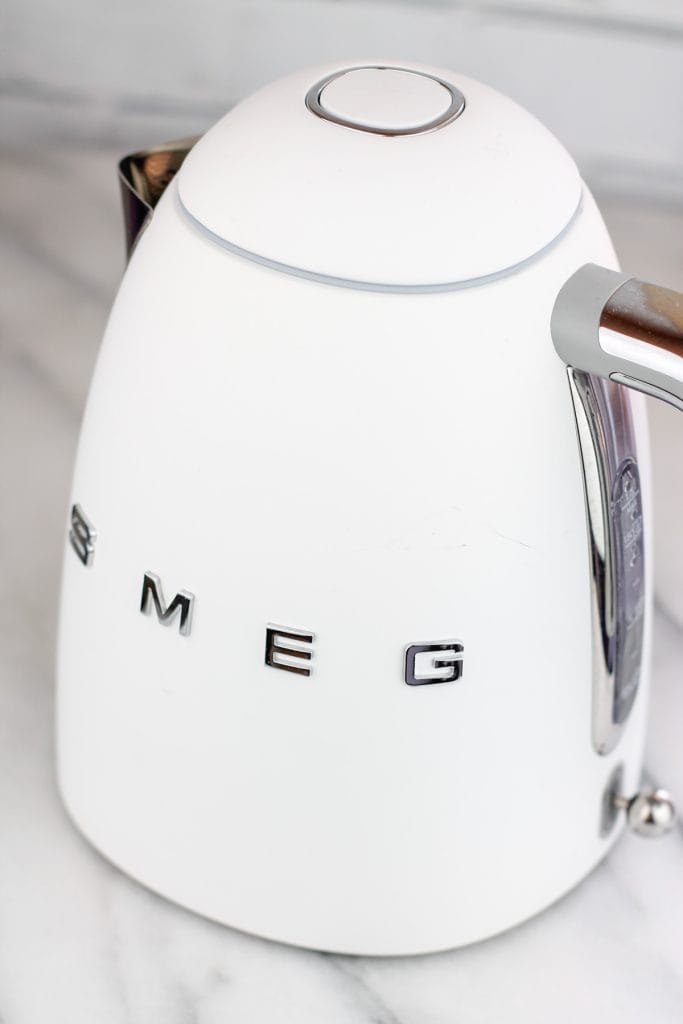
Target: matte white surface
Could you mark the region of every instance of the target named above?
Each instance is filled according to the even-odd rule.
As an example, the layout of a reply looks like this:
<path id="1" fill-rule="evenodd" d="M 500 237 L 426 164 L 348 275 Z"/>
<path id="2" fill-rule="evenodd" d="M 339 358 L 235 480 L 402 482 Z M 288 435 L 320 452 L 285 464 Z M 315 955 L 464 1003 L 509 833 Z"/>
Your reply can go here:
<path id="1" fill-rule="evenodd" d="M 649 844 L 625 835 L 605 862 L 563 901 L 530 922 L 497 939 L 451 953 L 405 960 L 325 957 L 256 939 L 201 919 L 158 898 L 116 871 L 84 841 L 66 818 L 54 786 L 52 683 L 56 602 L 71 465 L 85 390 L 123 257 L 113 152 L 70 154 L 55 150 L 28 157 L 6 155 L 2 169 L 0 261 L 8 286 L 0 296 L 5 330 L 0 355 L 0 446 L 4 499 L 0 504 L 2 632 L 0 655 L 0 987 L 6 1024 L 93 1024 L 147 1024 L 151 1021 L 209 1024 L 234 1020 L 278 1024 L 353 1024 L 493 1024 L 536 1021 L 573 1024 L 579 1019 L 607 1024 L 679 1024 L 683 993 L 683 847 L 680 829 L 668 839 Z M 683 719 L 683 636 L 660 617 L 656 632 L 652 711 L 646 765 L 656 781 L 683 795 L 680 724 Z M 602 200 L 624 263 L 643 276 L 681 229 L 682 212 Z M 69 216 L 80 197 L 80 217 Z M 669 253 L 668 268 L 682 267 Z"/>
<path id="2" fill-rule="evenodd" d="M 326 75 L 361 62 L 334 62 L 299 71 L 264 88 L 238 105 L 209 130 L 188 156 L 177 177 L 181 203 L 201 225 L 234 246 L 268 260 L 321 275 L 383 285 L 432 285 L 465 281 L 500 272 L 536 254 L 556 238 L 575 214 L 580 198 L 580 181 L 574 161 L 546 128 L 514 102 L 482 84 L 453 71 L 410 63 L 406 66 L 440 77 L 462 91 L 467 106 L 459 118 L 440 128 L 420 135 L 386 137 L 343 127 L 315 116 L 305 105 L 305 94 Z M 387 55 L 368 63 L 396 65 Z"/>

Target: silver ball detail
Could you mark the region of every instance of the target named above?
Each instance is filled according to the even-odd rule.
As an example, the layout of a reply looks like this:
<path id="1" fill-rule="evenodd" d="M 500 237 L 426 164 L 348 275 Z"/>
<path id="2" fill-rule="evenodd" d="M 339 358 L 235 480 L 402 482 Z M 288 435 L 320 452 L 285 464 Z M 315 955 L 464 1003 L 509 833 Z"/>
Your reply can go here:
<path id="1" fill-rule="evenodd" d="M 628 801 L 627 812 L 628 822 L 631 829 L 638 834 L 645 837 L 655 837 L 660 836 L 671 830 L 676 820 L 676 811 L 669 793 L 662 789 L 651 790 L 638 793 Z"/>

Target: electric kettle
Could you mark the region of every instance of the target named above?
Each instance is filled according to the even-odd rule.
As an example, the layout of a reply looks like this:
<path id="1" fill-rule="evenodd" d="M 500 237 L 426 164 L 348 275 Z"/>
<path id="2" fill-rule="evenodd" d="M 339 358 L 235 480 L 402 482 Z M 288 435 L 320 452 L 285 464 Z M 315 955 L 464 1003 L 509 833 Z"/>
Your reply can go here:
<path id="1" fill-rule="evenodd" d="M 510 99 L 453 71 L 384 63 L 323 66 L 288 76 L 240 103 L 203 137 L 129 157 L 120 164 L 131 257 L 103 340 L 83 424 L 67 527 L 58 658 L 58 768 L 63 799 L 77 826 L 111 861 L 156 892 L 211 918 L 263 936 L 309 947 L 355 954 L 409 954 L 454 947 L 497 933 L 531 916 L 566 893 L 606 855 L 627 820 L 645 835 L 666 831 L 674 811 L 664 791 L 638 793 L 646 720 L 652 613 L 650 481 L 644 391 L 683 406 L 681 297 L 621 275 L 604 223 L 571 158 L 549 132 Z"/>

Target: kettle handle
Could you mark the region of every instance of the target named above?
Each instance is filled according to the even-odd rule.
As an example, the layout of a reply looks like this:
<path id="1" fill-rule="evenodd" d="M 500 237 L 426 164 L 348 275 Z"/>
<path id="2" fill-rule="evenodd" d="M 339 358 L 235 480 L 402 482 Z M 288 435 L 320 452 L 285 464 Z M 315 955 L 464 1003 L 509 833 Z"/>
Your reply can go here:
<path id="1" fill-rule="evenodd" d="M 630 387 L 663 400 L 683 411 L 683 294 L 592 264 L 586 264 L 568 279 L 558 294 L 551 317 L 551 332 L 556 351 L 567 365 Z"/>
<path id="2" fill-rule="evenodd" d="M 154 208 L 199 137 L 195 136 L 177 140 L 125 156 L 119 161 L 118 168 L 124 223 L 126 251 L 126 257 L 129 258 L 137 240 L 150 218 Z"/>

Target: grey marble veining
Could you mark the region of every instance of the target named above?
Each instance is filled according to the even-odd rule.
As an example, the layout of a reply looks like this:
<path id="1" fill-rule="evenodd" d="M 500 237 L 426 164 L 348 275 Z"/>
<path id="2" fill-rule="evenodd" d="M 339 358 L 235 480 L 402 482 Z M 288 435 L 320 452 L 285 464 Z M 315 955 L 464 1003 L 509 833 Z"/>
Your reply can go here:
<path id="1" fill-rule="evenodd" d="M 497 1024 L 511 1022 L 678 1024 L 683 1017 L 683 830 L 655 843 L 625 835 L 609 858 L 568 896 L 532 921 L 485 943 L 444 954 L 406 959 L 371 959 L 324 955 L 271 943 L 213 924 L 162 900 L 122 875 L 92 850 L 68 821 L 55 789 L 52 720 L 55 619 L 70 474 L 79 421 L 96 352 L 123 261 L 113 153 L 55 150 L 4 155 L 0 171 L 0 464 L 3 485 L 0 506 L 0 630 L 0 1021 L 4 1024 L 213 1024 L 263 1022 L 270 1024 Z M 683 635 L 660 614 L 656 627 L 653 703 L 647 758 L 647 773 L 682 796 Z M 678 211 L 633 206 L 624 199 L 610 199 L 603 204 L 626 266 L 645 274 L 658 250 L 667 269 L 683 267 L 683 253 L 676 255 L 683 215 Z"/>

